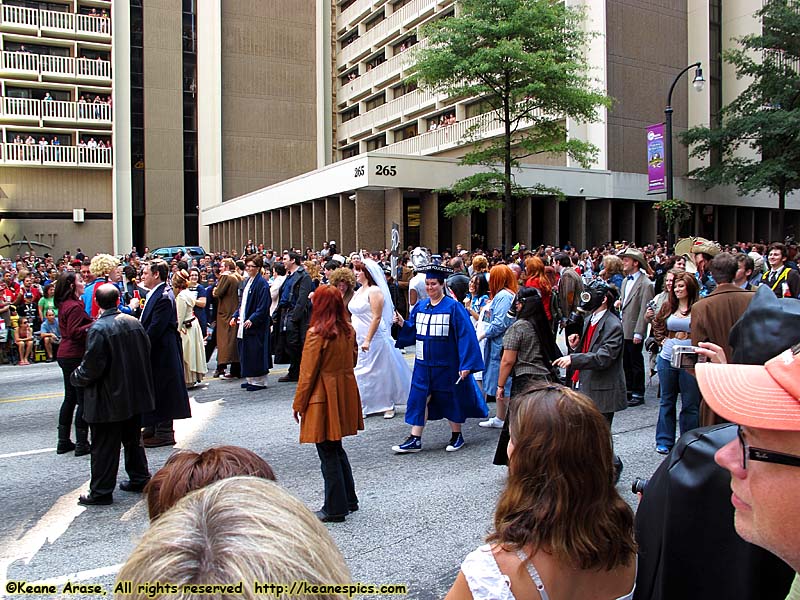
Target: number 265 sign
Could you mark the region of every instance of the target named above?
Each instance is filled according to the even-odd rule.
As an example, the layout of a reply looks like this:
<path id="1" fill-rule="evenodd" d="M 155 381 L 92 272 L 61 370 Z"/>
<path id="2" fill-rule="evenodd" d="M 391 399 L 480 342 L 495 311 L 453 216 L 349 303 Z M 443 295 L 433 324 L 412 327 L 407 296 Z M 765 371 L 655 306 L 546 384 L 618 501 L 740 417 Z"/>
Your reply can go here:
<path id="1" fill-rule="evenodd" d="M 379 164 L 375 166 L 375 175 L 382 176 L 393 177 L 397 175 L 397 169 L 395 165 L 387 165 Z M 362 164 L 354 168 L 354 177 L 360 177 L 365 175 L 365 168 Z"/>

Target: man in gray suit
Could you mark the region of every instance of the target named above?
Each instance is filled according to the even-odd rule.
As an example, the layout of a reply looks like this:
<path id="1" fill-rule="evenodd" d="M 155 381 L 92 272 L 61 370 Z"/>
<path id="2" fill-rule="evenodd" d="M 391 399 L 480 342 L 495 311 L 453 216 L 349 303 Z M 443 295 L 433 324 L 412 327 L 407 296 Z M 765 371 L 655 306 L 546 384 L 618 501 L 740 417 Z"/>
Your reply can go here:
<path id="1" fill-rule="evenodd" d="M 620 306 L 624 336 L 623 362 L 627 391 L 627 403 L 630 408 L 644 403 L 645 381 L 645 371 L 642 350 L 642 343 L 646 336 L 647 323 L 644 319 L 648 303 L 654 298 L 654 286 L 648 276 L 650 268 L 642 252 L 633 248 L 628 248 L 621 255 L 625 277 L 622 284 Z"/>
<path id="2" fill-rule="evenodd" d="M 615 412 L 627 408 L 625 379 L 623 368 L 623 330 L 620 320 L 612 308 L 617 298 L 617 289 L 599 278 L 586 286 L 581 294 L 579 310 L 585 315 L 582 335 L 572 334 L 567 338 L 571 353 L 554 361 L 554 365 L 568 370 L 568 384 L 590 398 L 611 426 Z M 622 470 L 622 461 L 615 454 L 615 469 L 617 480 Z"/>

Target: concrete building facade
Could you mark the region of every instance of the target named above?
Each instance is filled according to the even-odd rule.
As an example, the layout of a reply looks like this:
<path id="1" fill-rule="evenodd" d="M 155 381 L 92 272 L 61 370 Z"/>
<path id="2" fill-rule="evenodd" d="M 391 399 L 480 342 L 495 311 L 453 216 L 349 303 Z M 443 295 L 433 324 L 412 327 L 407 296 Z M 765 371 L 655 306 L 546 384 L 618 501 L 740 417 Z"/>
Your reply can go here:
<path id="1" fill-rule="evenodd" d="M 250 237 L 275 248 L 319 246 L 325 238 L 336 240 L 342 249 L 387 247 L 392 221 L 401 225 L 401 246 L 423 243 L 439 250 L 459 244 L 487 247 L 500 246 L 502 214 L 499 210 L 448 220 L 442 210 L 451 198 L 438 192 L 470 172 L 457 161 L 466 152 L 460 142 L 468 128 L 478 125 L 484 139 L 500 134 L 498 123 L 485 113 L 479 98 L 453 100 L 405 84 L 416 46 L 425 43 L 421 29 L 428 22 L 455 14 L 459 6 L 451 0 L 321 0 L 317 4 L 317 170 L 234 199 L 212 198 L 202 206 L 201 223 L 207 226 L 212 247 L 238 249 Z M 645 127 L 663 121 L 667 90 L 677 74 L 689 64 L 700 61 L 708 84 L 701 93 L 693 91 L 690 75 L 679 80 L 672 99 L 674 134 L 697 124 L 709 124 L 744 85 L 720 60 L 719 51 L 733 45 L 732 38 L 758 29 L 753 13 L 762 6 L 754 0 L 705 0 L 607 0 L 603 2 L 571 1 L 587 11 L 586 29 L 597 33 L 586 52 L 591 71 L 614 103 L 594 124 L 567 123 L 569 135 L 592 142 L 599 150 L 596 163 L 584 170 L 559 155 L 527 159 L 516 179 L 521 183 L 547 182 L 563 190 L 565 200 L 533 197 L 517 207 L 516 240 L 530 244 L 571 242 L 582 247 L 622 239 L 647 243 L 666 233 L 651 206 L 665 195 L 647 196 Z M 684 198 L 695 206 L 695 217 L 686 230 L 726 242 L 776 238 L 775 199 L 765 194 L 743 199 L 728 187 L 706 191 L 685 177 L 687 170 L 701 163 L 689 160 L 686 148 L 674 142 L 675 197 Z M 789 198 L 788 222 L 800 227 L 797 198 Z"/>

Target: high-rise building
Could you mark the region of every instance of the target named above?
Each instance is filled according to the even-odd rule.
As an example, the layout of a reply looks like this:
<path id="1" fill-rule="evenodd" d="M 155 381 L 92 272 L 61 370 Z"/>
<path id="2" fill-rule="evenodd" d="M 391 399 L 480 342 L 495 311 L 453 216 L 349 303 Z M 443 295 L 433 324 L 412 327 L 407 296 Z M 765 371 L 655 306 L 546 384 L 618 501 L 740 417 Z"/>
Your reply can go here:
<path id="1" fill-rule="evenodd" d="M 81 248 L 87 253 L 102 251 L 128 252 L 131 247 L 194 244 L 199 241 L 199 189 L 217 185 L 220 198 L 230 199 L 316 168 L 314 37 L 315 6 L 313 0 L 165 0 L 157 3 L 140 0 L 1 0 L 0 7 L 0 255 L 9 255 L 32 246 L 39 254 Z"/>
<path id="2" fill-rule="evenodd" d="M 423 26 L 433 20 L 449 18 L 459 10 L 456 0 L 166 0 L 156 3 L 133 0 L 0 0 L 0 254 L 12 253 L 29 242 L 40 252 L 80 248 L 89 252 L 196 243 L 212 248 L 241 248 L 248 238 L 276 248 L 315 246 L 334 239 L 342 249 L 385 247 L 396 222 L 403 245 L 494 247 L 501 243 L 502 211 L 449 219 L 444 216 L 448 186 L 471 171 L 459 165 L 465 132 L 474 127 L 485 140 L 501 132 L 480 98 L 447 98 L 406 83 L 415 48 L 425 44 Z M 567 122 L 569 135 L 592 142 L 600 151 L 591 169 L 580 168 L 563 156 L 535 156 L 525 159 L 516 179 L 522 185 L 542 184 L 562 188 L 566 200 L 535 197 L 518 203 L 515 241 L 586 246 L 613 240 L 651 241 L 662 233 L 651 204 L 664 196 L 647 196 L 645 127 L 663 120 L 667 91 L 679 71 L 700 60 L 708 83 L 700 94 L 692 89 L 690 76 L 679 79 L 672 98 L 674 132 L 715 121 L 719 112 L 745 85 L 720 58 L 720 50 L 734 46 L 733 38 L 759 30 L 753 14 L 762 4 L 756 0 L 567 0 L 586 7 L 586 28 L 597 33 L 586 52 L 593 76 L 615 103 L 592 124 Z M 684 177 L 691 166 L 685 147 L 674 143 L 675 196 L 690 201 L 695 209 L 689 232 L 725 241 L 777 238 L 774 197 L 762 194 L 742 200 L 732 188 L 704 190 Z M 800 226 L 797 200 L 789 198 L 787 223 Z"/>
<path id="3" fill-rule="evenodd" d="M 201 224 L 209 226 L 210 246 L 238 250 L 248 238 L 276 248 L 319 246 L 334 239 L 343 250 L 384 248 L 389 245 L 392 223 L 398 223 L 403 247 L 420 243 L 439 250 L 456 245 L 490 247 L 501 245 L 502 211 L 496 210 L 449 219 L 442 212 L 451 198 L 441 191 L 472 171 L 458 164 L 466 149 L 460 144 L 467 129 L 477 126 L 483 140 L 498 135 L 501 130 L 480 98 L 449 98 L 406 84 L 414 48 L 426 43 L 421 28 L 430 20 L 447 18 L 460 9 L 454 0 L 321 0 L 317 3 L 316 50 L 318 169 L 230 200 L 201 194 Z M 754 14 L 762 5 L 758 0 L 661 0 L 656 2 L 572 0 L 586 9 L 586 28 L 597 33 L 586 50 L 591 72 L 614 103 L 595 123 L 567 123 L 569 135 L 592 142 L 599 150 L 596 162 L 587 170 L 560 156 L 536 156 L 526 159 L 515 180 L 522 185 L 545 184 L 563 189 L 565 201 L 537 196 L 518 203 L 515 241 L 586 246 L 624 239 L 647 243 L 666 233 L 651 205 L 665 195 L 647 196 L 646 126 L 663 121 L 668 89 L 681 69 L 700 60 L 708 84 L 698 94 L 691 85 L 694 71 L 678 80 L 672 99 L 674 134 L 694 125 L 713 123 L 723 105 L 733 99 L 745 85 L 720 58 L 720 51 L 736 45 L 732 38 L 759 30 Z M 687 170 L 701 163 L 688 160 L 686 147 L 673 143 L 675 196 L 690 201 L 695 214 L 686 231 L 724 241 L 770 239 L 779 235 L 775 221 L 776 199 L 763 193 L 743 200 L 732 187 L 706 191 L 685 177 Z M 786 222 L 800 226 L 799 202 L 790 199 Z"/>

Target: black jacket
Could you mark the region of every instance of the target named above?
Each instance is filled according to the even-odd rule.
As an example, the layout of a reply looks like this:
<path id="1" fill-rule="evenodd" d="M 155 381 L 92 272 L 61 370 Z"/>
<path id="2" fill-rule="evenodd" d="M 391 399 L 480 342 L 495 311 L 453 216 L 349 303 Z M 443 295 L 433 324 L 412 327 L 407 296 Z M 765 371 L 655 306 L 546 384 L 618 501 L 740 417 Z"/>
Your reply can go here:
<path id="1" fill-rule="evenodd" d="M 787 594 L 795 572 L 784 562 L 764 549 L 748 543 L 738 536 L 734 527 L 734 510 L 731 503 L 730 474 L 714 462 L 714 453 L 736 437 L 736 425 L 724 424 L 693 430 L 682 436 L 647 484 L 636 514 L 636 535 L 639 548 L 639 560 L 634 600 L 783 600 Z"/>
<path id="2" fill-rule="evenodd" d="M 150 343 L 146 332 L 138 320 L 114 308 L 104 312 L 88 331 L 86 349 L 82 362 L 70 376 L 73 386 L 84 387 L 84 419 L 90 423 L 106 423 L 122 421 L 153 410 L 155 404 L 150 366 Z"/>

